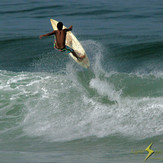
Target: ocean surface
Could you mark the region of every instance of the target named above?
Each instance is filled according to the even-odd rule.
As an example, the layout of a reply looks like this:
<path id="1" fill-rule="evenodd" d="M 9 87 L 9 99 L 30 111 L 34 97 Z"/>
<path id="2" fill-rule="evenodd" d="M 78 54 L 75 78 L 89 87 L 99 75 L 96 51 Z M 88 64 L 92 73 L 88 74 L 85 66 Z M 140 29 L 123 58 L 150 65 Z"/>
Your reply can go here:
<path id="1" fill-rule="evenodd" d="M 145 150 L 152 142 L 153 144 L 151 148 L 155 153 L 146 161 L 150 163 L 159 163 L 163 162 L 163 18 L 163 0 L 84 0 L 80 1 L 74 0 L 61 0 L 57 1 L 49 0 L 13 0 L 1 0 L 0 3 L 0 163 L 119 163 L 142 163 L 148 154 Z M 63 22 L 66 27 L 73 25 L 73 32 L 83 46 L 90 60 L 91 66 L 88 70 L 81 67 L 68 56 L 55 50 L 53 47 L 54 36 L 39 39 L 39 35 L 53 31 L 50 22 L 50 18 Z"/>

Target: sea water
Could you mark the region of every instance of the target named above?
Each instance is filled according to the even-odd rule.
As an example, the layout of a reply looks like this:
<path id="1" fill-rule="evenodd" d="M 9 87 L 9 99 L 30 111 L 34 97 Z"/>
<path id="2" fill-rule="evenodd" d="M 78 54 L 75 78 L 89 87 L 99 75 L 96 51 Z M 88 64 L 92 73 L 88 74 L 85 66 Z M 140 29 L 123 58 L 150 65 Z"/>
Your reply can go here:
<path id="1" fill-rule="evenodd" d="M 0 1 L 0 163 L 45 163 L 49 162 L 82 163 L 134 163 L 143 162 L 148 153 L 145 149 L 152 143 L 154 144 L 151 148 L 155 153 L 146 161 L 151 162 L 163 162 L 163 23 L 162 19 L 163 11 L 163 0 L 125 0 L 102 0 L 78 1 L 72 0 L 66 1 L 38 1 L 30 0 L 26 1 L 20 0 L 11 1 L 7 0 Z M 50 22 L 50 18 L 63 22 L 68 27 L 73 24 L 73 32 L 77 37 L 83 46 L 90 60 L 91 66 L 89 69 L 82 68 L 67 55 L 54 50 L 53 45 L 54 38 L 52 36 L 44 38 L 40 40 L 39 35 L 53 31 Z"/>

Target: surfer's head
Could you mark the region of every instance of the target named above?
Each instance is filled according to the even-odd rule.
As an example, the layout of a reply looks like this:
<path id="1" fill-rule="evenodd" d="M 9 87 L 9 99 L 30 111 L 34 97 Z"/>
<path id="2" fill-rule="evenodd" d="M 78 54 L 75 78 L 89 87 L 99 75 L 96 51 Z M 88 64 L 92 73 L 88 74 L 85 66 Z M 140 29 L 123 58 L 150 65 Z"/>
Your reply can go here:
<path id="1" fill-rule="evenodd" d="M 62 30 L 63 26 L 63 23 L 62 22 L 58 22 L 57 26 L 58 30 Z"/>

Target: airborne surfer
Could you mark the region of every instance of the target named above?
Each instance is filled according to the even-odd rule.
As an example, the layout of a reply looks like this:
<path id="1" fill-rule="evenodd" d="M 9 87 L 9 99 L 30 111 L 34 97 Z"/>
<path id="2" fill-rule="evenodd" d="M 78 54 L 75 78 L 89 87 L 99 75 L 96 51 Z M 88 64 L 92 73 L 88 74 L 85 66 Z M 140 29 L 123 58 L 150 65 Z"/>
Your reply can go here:
<path id="1" fill-rule="evenodd" d="M 66 45 L 65 46 L 66 38 L 66 34 L 67 32 L 72 30 L 72 24 L 69 28 L 63 29 L 61 28 L 63 28 L 63 24 L 62 22 L 58 22 L 57 26 L 58 30 L 53 30 L 55 31 L 42 35 L 40 35 L 40 40 L 43 37 L 48 36 L 55 35 L 56 39 L 54 42 L 54 48 L 61 52 L 66 52 L 68 55 L 68 53 L 72 53 L 79 61 L 83 59 L 86 56 L 79 57 L 75 52 L 73 49 Z"/>

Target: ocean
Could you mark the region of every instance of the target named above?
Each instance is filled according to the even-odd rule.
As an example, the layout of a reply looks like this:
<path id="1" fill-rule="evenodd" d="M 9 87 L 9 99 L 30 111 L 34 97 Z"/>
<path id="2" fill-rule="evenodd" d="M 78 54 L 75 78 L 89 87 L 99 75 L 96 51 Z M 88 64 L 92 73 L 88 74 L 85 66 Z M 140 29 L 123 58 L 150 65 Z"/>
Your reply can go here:
<path id="1" fill-rule="evenodd" d="M 48 0 L 26 0 L 1 0 L 0 3 L 0 163 L 143 163 L 149 152 L 144 150 L 152 143 L 151 149 L 155 153 L 148 158 L 146 162 L 155 163 L 159 163 L 163 162 L 163 18 L 163 0 L 84 0 L 80 1 L 74 0 L 62 0 L 58 1 Z M 91 65 L 89 69 L 85 69 L 72 60 L 69 56 L 55 50 L 53 47 L 54 38 L 52 36 L 39 39 L 39 35 L 52 32 L 52 28 L 50 22 L 51 18 L 62 22 L 67 27 L 73 25 L 73 32 L 83 46 L 90 60 Z"/>

